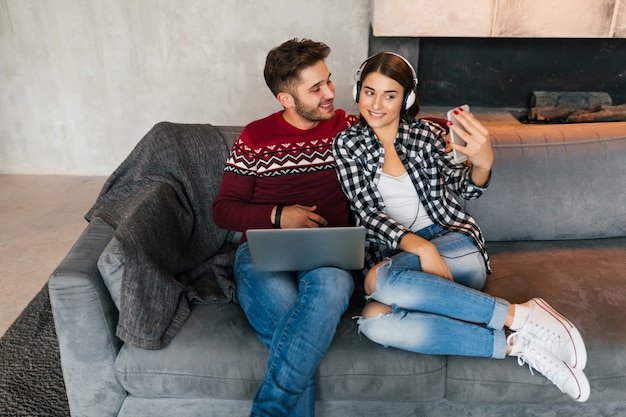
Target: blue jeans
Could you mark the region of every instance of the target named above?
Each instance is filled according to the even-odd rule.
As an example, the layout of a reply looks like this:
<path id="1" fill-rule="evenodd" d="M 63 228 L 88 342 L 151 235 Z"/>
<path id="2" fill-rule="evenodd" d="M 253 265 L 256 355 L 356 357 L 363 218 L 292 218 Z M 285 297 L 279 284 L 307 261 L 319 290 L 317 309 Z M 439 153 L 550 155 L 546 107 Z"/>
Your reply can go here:
<path id="1" fill-rule="evenodd" d="M 314 417 L 315 386 L 314 377 L 317 368 L 331 342 L 342 315 L 346 310 L 355 285 L 351 272 L 335 268 L 319 268 L 314 270 L 294 272 L 259 272 L 254 269 L 247 242 L 243 243 L 237 251 L 234 267 L 238 300 L 261 342 L 270 349 L 264 379 L 253 401 L 251 416 L 283 416 Z"/>
<path id="2" fill-rule="evenodd" d="M 484 259 L 471 239 L 460 233 L 446 231 L 435 225 L 424 229 L 418 233 L 436 245 L 455 280 L 450 280 L 422 272 L 419 257 L 411 253 L 402 252 L 391 257 L 389 262 L 378 268 L 375 289 L 369 298 L 392 307 L 388 314 L 367 318 L 358 318 L 359 331 L 377 343 L 419 353 L 503 358 L 506 354 L 506 339 L 503 329 L 509 306 L 507 301 L 489 295 L 468 286 L 483 287 L 486 277 Z"/>

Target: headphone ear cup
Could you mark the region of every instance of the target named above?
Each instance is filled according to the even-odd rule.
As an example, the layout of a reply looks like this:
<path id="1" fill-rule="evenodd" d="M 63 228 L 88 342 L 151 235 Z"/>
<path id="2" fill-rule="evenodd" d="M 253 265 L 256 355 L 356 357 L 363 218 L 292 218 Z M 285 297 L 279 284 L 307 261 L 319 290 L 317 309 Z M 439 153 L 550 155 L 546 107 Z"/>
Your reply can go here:
<path id="1" fill-rule="evenodd" d="M 413 89 L 406 98 L 404 106 L 404 109 L 407 110 L 415 103 L 416 97 L 415 92 Z"/>
<path id="2" fill-rule="evenodd" d="M 360 81 L 357 81 L 354 85 L 352 91 L 352 95 L 355 102 L 358 103 L 359 101 L 359 97 L 360 93 L 361 85 Z"/>

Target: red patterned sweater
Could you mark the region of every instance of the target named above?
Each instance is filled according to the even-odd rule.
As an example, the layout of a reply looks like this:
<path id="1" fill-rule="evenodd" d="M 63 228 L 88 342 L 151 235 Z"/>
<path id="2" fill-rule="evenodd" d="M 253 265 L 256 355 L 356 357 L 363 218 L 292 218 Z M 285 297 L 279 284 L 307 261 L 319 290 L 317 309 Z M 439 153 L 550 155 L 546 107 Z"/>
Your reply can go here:
<path id="1" fill-rule="evenodd" d="M 240 231 L 254 228 L 271 228 L 270 213 L 276 204 L 288 205 L 299 204 L 309 206 L 317 205 L 317 212 L 329 222 L 329 226 L 344 226 L 352 224 L 348 201 L 340 188 L 336 173 L 332 149 L 332 143 L 336 134 L 357 122 L 356 116 L 347 115 L 343 110 L 337 110 L 334 119 L 320 122 L 314 129 L 301 130 L 284 121 L 281 111 L 247 125 L 233 146 L 225 167 L 222 182 L 216 199 L 213 204 L 213 217 L 219 228 Z"/>

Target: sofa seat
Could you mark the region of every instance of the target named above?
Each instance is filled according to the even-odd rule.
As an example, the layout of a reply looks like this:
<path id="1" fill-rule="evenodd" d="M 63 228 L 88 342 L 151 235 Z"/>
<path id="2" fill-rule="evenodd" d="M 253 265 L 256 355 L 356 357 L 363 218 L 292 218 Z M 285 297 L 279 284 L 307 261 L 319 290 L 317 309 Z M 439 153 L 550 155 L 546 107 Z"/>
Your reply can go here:
<path id="1" fill-rule="evenodd" d="M 560 312 L 575 323 L 582 335 L 588 351 L 588 361 L 585 371 L 591 386 L 591 395 L 588 402 L 593 403 L 615 400 L 626 391 L 626 358 L 623 353 L 626 345 L 626 323 L 623 309 L 626 301 L 626 287 L 624 277 L 626 266 L 626 238 L 609 238 L 561 241 L 488 242 L 487 247 L 492 257 L 492 266 L 495 272 L 488 279 L 485 292 L 515 302 L 523 302 L 533 297 L 542 297 Z M 451 356 L 447 358 L 446 398 L 454 402 L 483 404 L 490 403 L 568 403 L 572 400 L 565 396 L 538 372 L 530 373 L 527 365 L 523 367 L 518 366 L 516 358 L 508 357 L 504 361 L 486 359 Z"/>
<path id="2" fill-rule="evenodd" d="M 543 297 L 566 316 L 572 318 L 580 328 L 590 353 L 586 372 L 593 388 L 590 402 L 611 400 L 621 390 L 626 389 L 626 362 L 620 353 L 626 345 L 626 321 L 609 322 L 604 317 L 619 317 L 626 297 L 626 286 L 620 285 L 620 269 L 626 265 L 614 262 L 616 258 L 624 259 L 626 238 L 553 242 L 488 242 L 496 272 L 488 280 L 486 292 L 516 302 L 522 302 L 534 296 Z M 531 374 L 527 366 L 519 367 L 516 358 L 508 357 L 503 360 L 417 354 L 380 346 L 359 335 L 352 317 L 358 314 L 358 308 L 352 308 L 344 316 L 332 345 L 318 370 L 317 395 L 325 400 L 344 401 L 411 401 L 428 402 L 445 398 L 454 402 L 486 404 L 535 403 L 567 403 L 572 402 L 539 373 Z M 118 380 L 128 393 L 136 397 L 193 398 L 248 400 L 253 397 L 263 377 L 267 350 L 254 335 L 240 307 L 235 303 L 194 305 L 191 316 L 172 343 L 162 350 L 148 351 L 124 345 L 117 357 L 115 367 Z M 584 272 L 590 264 L 603 265 L 591 274 L 596 285 L 588 286 L 590 275 Z"/>
<path id="3" fill-rule="evenodd" d="M 198 304 L 193 306 L 191 315 L 173 341 L 164 349 L 152 351 L 143 350 L 125 344 L 118 354 L 115 365 L 117 377 L 125 390 L 130 394 L 140 397 L 214 398 L 223 399 L 249 399 L 253 397 L 264 376 L 267 356 L 267 350 L 255 336 L 241 308 L 235 303 L 222 304 Z M 345 314 L 331 348 L 322 363 L 318 371 L 317 394 L 325 399 L 336 400 L 386 400 L 409 401 L 419 398 L 424 401 L 431 401 L 443 398 L 445 394 L 445 356 L 418 355 L 395 349 L 387 349 L 371 342 L 357 333 L 355 322 L 350 316 L 358 313 L 358 309 L 353 309 Z"/>

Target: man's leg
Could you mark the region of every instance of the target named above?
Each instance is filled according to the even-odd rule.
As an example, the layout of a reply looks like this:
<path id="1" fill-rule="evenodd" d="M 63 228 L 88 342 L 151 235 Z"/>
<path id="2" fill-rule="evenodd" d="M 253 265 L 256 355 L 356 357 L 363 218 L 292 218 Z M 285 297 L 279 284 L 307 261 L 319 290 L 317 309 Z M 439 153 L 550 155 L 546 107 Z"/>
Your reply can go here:
<path id="1" fill-rule="evenodd" d="M 253 406 L 252 415 L 265 416 L 284 416 L 313 417 L 314 389 L 313 379 L 318 366 L 332 340 L 341 316 L 347 308 L 353 288 L 353 280 L 349 272 L 333 268 L 321 268 L 301 273 L 299 277 L 299 295 L 298 300 L 287 313 L 277 328 L 271 345 L 266 375 L 261 387 L 257 393 Z"/>
<path id="2" fill-rule="evenodd" d="M 249 252 L 245 244 L 238 250 L 235 275 L 237 279 L 239 300 L 258 336 L 270 349 L 265 379 L 255 397 L 251 416 L 313 416 L 314 404 L 314 378 L 315 372 L 333 337 L 340 318 L 347 308 L 354 284 L 351 273 L 334 268 L 325 268 L 299 273 L 297 277 L 290 273 L 261 273 L 254 271 L 249 262 Z"/>
<path id="3" fill-rule="evenodd" d="M 298 287 L 296 275 L 292 272 L 260 272 L 255 270 L 247 243 L 243 243 L 237 251 L 234 267 L 234 273 L 237 285 L 237 298 L 257 336 L 269 350 L 276 328 L 287 312 L 296 302 L 298 298 Z"/>

